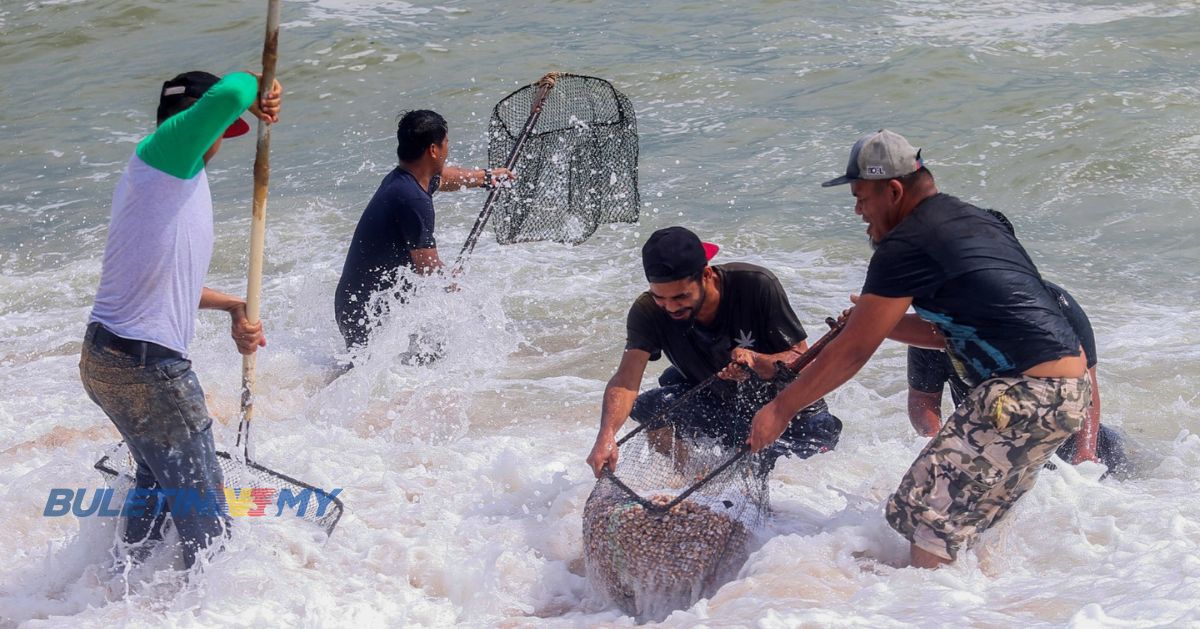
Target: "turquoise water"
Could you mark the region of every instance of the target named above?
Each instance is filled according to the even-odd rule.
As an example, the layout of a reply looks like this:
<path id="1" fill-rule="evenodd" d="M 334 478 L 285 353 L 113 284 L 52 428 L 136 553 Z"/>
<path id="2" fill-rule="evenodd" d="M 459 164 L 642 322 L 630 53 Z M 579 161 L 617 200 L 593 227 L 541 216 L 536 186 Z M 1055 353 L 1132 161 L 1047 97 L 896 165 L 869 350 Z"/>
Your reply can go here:
<path id="1" fill-rule="evenodd" d="M 137 140 L 151 130 L 158 84 L 182 70 L 234 71 L 259 65 L 264 2 L 14 1 L 0 7 L 0 475 L 17 481 L 0 490 L 8 537 L 0 543 L 0 619 L 56 618 L 52 623 L 225 624 L 234 608 L 273 622 L 583 626 L 628 621 L 590 596 L 578 572 L 580 513 L 591 483 L 583 461 L 595 434 L 601 393 L 619 358 L 625 310 L 643 286 L 636 250 L 653 229 L 681 223 L 723 246 L 720 259 L 759 262 L 777 271 L 810 332 L 860 287 L 870 251 L 846 190 L 817 185 L 843 170 L 849 145 L 863 132 L 888 126 L 921 147 L 943 190 L 1007 214 L 1044 274 L 1073 292 L 1096 328 L 1105 421 L 1130 434 L 1143 469 L 1137 479 L 1101 482 L 1093 466 L 1046 475 L 1011 520 L 960 565 L 935 575 L 889 566 L 904 550 L 878 508 L 920 445 L 904 416 L 903 351 L 888 343 L 860 375 L 829 400 L 848 427 L 838 452 L 781 465 L 772 488 L 778 515 L 763 548 L 716 598 L 668 619 L 668 624 L 1061 625 L 1198 623 L 1200 512 L 1196 506 L 1200 299 L 1200 108 L 1200 6 L 1193 2 L 734 3 L 285 1 L 278 73 L 287 90 L 282 121 L 274 130 L 264 306 L 270 346 L 260 357 L 258 456 L 309 482 L 343 486 L 351 514 L 324 547 L 288 526 L 250 524 L 216 566 L 200 595 L 175 599 L 144 591 L 111 604 L 87 575 L 107 544 L 94 522 L 40 517 L 48 487 L 96 485 L 90 463 L 116 437 L 78 385 L 75 355 L 98 277 L 112 189 Z M 395 116 L 408 108 L 434 108 L 451 120 L 451 162 L 481 165 L 490 108 L 511 91 L 554 69 L 604 77 L 630 97 L 639 115 L 642 222 L 603 228 L 582 246 L 481 244 L 460 294 L 430 298 L 354 373 L 329 383 L 340 342 L 332 318 L 332 292 L 358 214 L 393 161 Z M 208 285 L 230 292 L 244 292 L 253 140 L 228 141 L 209 170 L 217 210 L 217 244 Z M 239 370 L 222 317 L 203 314 L 193 351 L 214 415 L 226 424 L 236 413 Z M 482 194 L 438 195 L 438 240 L 446 258 L 455 254 L 483 202 Z M 433 369 L 406 368 L 388 352 L 421 327 L 447 329 L 449 360 Z"/>

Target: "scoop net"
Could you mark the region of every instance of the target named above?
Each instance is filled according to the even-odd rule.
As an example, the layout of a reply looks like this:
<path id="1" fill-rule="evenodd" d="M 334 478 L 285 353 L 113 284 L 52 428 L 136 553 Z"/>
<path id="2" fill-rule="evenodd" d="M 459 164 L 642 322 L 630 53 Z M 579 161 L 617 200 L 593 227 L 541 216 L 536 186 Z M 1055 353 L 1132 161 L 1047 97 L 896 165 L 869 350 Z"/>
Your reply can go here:
<path id="1" fill-rule="evenodd" d="M 637 222 L 639 209 L 637 162 L 638 140 L 634 111 L 630 100 L 604 79 L 570 74 L 557 74 L 536 123 L 524 140 L 512 170 L 518 175 L 510 190 L 497 196 L 493 225 L 499 244 L 550 240 L 574 245 L 584 241 L 602 224 Z M 489 163 L 494 167 L 504 166 L 517 145 L 538 93 L 538 82 L 515 91 L 495 105 L 489 126 Z"/>
<path id="2" fill-rule="evenodd" d="M 769 512 L 768 482 L 758 456 L 700 438 L 681 436 L 670 424 L 652 431 L 640 427 L 620 441 L 620 457 L 616 472 L 608 472 L 598 481 L 585 504 L 583 520 L 584 560 L 589 580 L 622 610 L 641 621 L 661 620 L 675 610 L 689 607 L 700 599 L 713 595 L 720 586 L 734 577 L 748 557 L 753 534 L 760 529 Z"/>
<path id="3" fill-rule="evenodd" d="M 240 494 L 245 495 L 244 490 L 268 490 L 273 497 L 280 497 L 286 489 L 291 498 L 303 498 L 304 507 L 289 508 L 287 515 L 312 523 L 322 528 L 327 536 L 331 534 L 343 514 L 344 506 L 339 498 L 327 494 L 322 490 L 251 461 L 241 461 L 224 451 L 217 451 L 217 460 L 223 474 L 224 487 L 241 490 Z M 104 454 L 93 466 L 102 474 L 107 485 L 122 494 L 133 488 L 136 482 L 136 463 L 123 441 Z M 280 515 L 282 507 L 277 511 L 273 502 L 264 515 Z"/>

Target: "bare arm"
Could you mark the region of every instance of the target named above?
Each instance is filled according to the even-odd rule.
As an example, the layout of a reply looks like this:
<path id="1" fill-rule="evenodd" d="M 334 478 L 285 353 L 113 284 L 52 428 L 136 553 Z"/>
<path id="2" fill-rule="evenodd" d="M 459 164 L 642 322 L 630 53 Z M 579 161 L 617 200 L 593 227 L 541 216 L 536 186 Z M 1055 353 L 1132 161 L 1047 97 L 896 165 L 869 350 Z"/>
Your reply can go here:
<path id="1" fill-rule="evenodd" d="M 901 319 L 911 304 L 911 298 L 887 298 L 869 294 L 859 297 L 842 333 L 830 343 L 820 355 L 801 372 L 797 379 L 755 415 L 748 441 L 753 451 L 757 452 L 777 439 L 797 412 L 839 387 L 857 373 Z"/>
<path id="2" fill-rule="evenodd" d="M 440 270 L 443 266 L 436 248 L 427 248 L 423 249 L 415 249 L 409 250 L 411 262 L 413 267 L 419 274 L 428 276 Z"/>
<path id="3" fill-rule="evenodd" d="M 937 327 L 915 314 L 905 314 L 897 324 L 889 333 L 887 338 L 910 345 L 927 349 L 945 350 L 945 339 L 940 332 Z M 850 294 L 851 303 L 857 304 L 860 296 L 856 294 Z M 843 318 L 847 316 L 852 309 L 843 312 Z"/>
<path id="4" fill-rule="evenodd" d="M 463 188 L 474 188 L 483 187 L 488 183 L 485 169 L 471 169 L 454 166 L 445 166 L 441 174 L 441 179 L 438 187 L 438 191 L 453 191 Z M 491 170 L 493 182 L 512 178 L 512 174 L 507 168 L 496 168 Z"/>
<path id="5" fill-rule="evenodd" d="M 1075 454 L 1071 463 L 1078 464 L 1084 461 L 1099 461 L 1096 452 L 1098 441 L 1100 418 L 1100 405 L 1099 386 L 1094 365 L 1088 371 L 1091 382 L 1092 401 L 1088 417 L 1077 433 Z"/>
<path id="6" fill-rule="evenodd" d="M 934 393 L 923 391 L 909 387 L 907 396 L 908 416 L 913 427 L 921 436 L 932 437 L 937 433 L 940 427 L 941 419 L 941 412 L 942 392 Z"/>
<path id="7" fill-rule="evenodd" d="M 888 335 L 889 339 L 915 346 L 928 349 L 944 350 L 946 346 L 944 338 L 934 325 L 915 314 L 905 314 Z"/>
<path id="8" fill-rule="evenodd" d="M 642 350 L 631 349 L 624 352 L 617 371 L 607 384 L 604 395 L 601 414 L 601 425 L 593 448 L 587 459 L 587 463 L 591 466 L 596 477 L 599 478 L 604 467 L 615 470 L 618 456 L 615 435 L 627 419 L 637 397 L 643 375 L 651 354 Z"/>
<path id="9" fill-rule="evenodd" d="M 253 323 L 247 320 L 245 301 L 240 298 L 203 287 L 199 307 L 203 309 L 223 310 L 229 313 L 231 317 L 231 335 L 237 346 L 239 353 L 246 355 L 254 353 L 260 347 L 265 347 L 266 341 L 261 320 Z"/>
<path id="10" fill-rule="evenodd" d="M 788 364 L 805 353 L 809 347 L 806 341 L 802 341 L 785 350 L 774 354 L 763 354 L 744 348 L 735 348 L 731 355 L 731 364 L 725 367 L 718 373 L 718 377 L 728 380 L 743 381 L 748 378 L 748 374 L 739 365 L 753 369 L 761 379 L 769 380 L 775 377 L 777 370 L 776 363 L 781 361 Z"/>

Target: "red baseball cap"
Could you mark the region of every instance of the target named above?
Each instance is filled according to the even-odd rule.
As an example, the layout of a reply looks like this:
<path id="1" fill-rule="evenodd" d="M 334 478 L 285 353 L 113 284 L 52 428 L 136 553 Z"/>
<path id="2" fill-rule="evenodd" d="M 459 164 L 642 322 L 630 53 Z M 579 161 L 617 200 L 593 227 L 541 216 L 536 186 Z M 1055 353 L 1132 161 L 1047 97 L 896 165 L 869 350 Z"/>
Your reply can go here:
<path id="1" fill-rule="evenodd" d="M 231 138 L 243 135 L 250 131 L 250 126 L 246 121 L 239 117 L 226 129 L 222 136 L 224 138 Z"/>
<path id="2" fill-rule="evenodd" d="M 178 75 L 170 80 L 163 83 L 157 113 L 157 120 L 160 124 L 170 117 L 188 108 L 198 100 L 214 85 L 221 79 L 215 75 L 202 71 L 190 71 Z M 243 135 L 250 131 L 250 125 L 239 117 L 223 133 L 222 138 L 230 138 Z"/>

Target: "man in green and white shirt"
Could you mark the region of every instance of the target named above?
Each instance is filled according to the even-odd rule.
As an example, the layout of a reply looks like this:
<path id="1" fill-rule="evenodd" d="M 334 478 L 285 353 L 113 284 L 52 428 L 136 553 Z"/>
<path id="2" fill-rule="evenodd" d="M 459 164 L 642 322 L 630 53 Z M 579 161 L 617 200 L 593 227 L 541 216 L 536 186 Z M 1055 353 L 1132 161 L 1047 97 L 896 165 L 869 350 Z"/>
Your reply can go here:
<path id="1" fill-rule="evenodd" d="M 137 464 L 137 484 L 126 504 L 143 512 L 128 517 L 122 540 L 143 557 L 150 542 L 158 540 L 164 515 L 169 511 L 182 541 L 181 559 L 190 568 L 199 552 L 225 529 L 223 490 L 204 394 L 187 358 L 198 308 L 226 310 L 231 316 L 233 337 L 240 353 L 249 354 L 265 344 L 261 322 L 247 321 L 244 300 L 204 287 L 203 282 L 213 252 L 213 207 L 204 165 L 218 152 L 222 139 L 244 134 L 250 127 L 238 117 L 246 110 L 267 123 L 277 121 L 281 90 L 277 82 L 267 97 L 260 99 L 259 77 L 247 72 L 233 73 L 221 79 L 206 72 L 188 72 L 162 84 L 156 131 L 139 143 L 114 191 L 111 218 L 98 291 L 85 336 L 80 365 L 81 378 L 89 397 L 103 409 L 123 436 Z"/>

